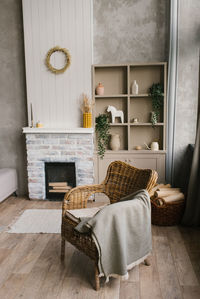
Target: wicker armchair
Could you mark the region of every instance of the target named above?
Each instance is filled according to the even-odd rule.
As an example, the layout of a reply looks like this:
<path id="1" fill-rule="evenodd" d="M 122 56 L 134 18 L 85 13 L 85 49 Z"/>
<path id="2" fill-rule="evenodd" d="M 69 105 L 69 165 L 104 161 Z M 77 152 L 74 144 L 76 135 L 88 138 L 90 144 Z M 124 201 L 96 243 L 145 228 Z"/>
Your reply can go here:
<path id="1" fill-rule="evenodd" d="M 143 189 L 151 190 L 157 181 L 157 172 L 149 169 L 138 169 L 120 161 L 115 161 L 110 164 L 108 168 L 105 180 L 100 185 L 90 185 L 73 188 L 70 192 L 65 195 L 62 209 L 61 246 L 61 259 L 63 262 L 65 255 L 65 241 L 67 241 L 83 252 L 93 260 L 95 264 L 95 289 L 98 290 L 100 286 L 98 267 L 98 252 L 95 244 L 90 234 L 81 234 L 75 231 L 74 228 L 77 224 L 77 223 L 65 216 L 65 211 L 71 209 L 87 208 L 87 201 L 90 196 L 95 193 L 105 193 L 109 198 L 111 203 L 114 203 L 120 200 L 121 198 L 138 190 Z"/>

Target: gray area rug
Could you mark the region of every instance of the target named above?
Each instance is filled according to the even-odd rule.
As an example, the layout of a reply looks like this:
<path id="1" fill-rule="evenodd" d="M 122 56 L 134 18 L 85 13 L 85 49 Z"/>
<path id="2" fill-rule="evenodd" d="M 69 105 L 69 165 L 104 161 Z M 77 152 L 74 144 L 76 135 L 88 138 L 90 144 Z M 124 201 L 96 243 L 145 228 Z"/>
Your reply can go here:
<path id="1" fill-rule="evenodd" d="M 61 222 L 62 210 L 60 209 L 27 209 L 20 215 L 16 222 L 9 226 L 8 234 L 9 233 L 60 233 L 61 231 Z"/>

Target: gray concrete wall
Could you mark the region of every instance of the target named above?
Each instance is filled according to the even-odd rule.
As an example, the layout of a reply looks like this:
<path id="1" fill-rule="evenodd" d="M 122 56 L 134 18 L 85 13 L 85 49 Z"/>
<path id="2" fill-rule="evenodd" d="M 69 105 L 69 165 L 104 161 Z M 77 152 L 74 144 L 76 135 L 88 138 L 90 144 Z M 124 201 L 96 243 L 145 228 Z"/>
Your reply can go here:
<path id="1" fill-rule="evenodd" d="M 94 0 L 94 53 L 94 63 L 120 63 L 127 62 L 160 61 L 166 61 L 168 57 L 168 31 L 169 9 L 169 0 Z"/>
<path id="2" fill-rule="evenodd" d="M 0 167 L 13 167 L 17 169 L 19 181 L 19 193 L 24 195 L 27 191 L 26 170 L 25 140 L 24 137 L 21 133 L 22 131 L 22 127 L 27 125 L 26 108 L 25 77 L 24 61 L 23 34 L 22 15 L 21 0 L 0 0 L 0 7 L 0 70 L 1 68 L 0 77 Z"/>
<path id="3" fill-rule="evenodd" d="M 178 70 L 177 102 L 176 109 L 175 145 L 175 169 L 174 178 L 175 184 L 185 188 L 186 175 L 188 175 L 187 170 L 183 171 L 187 157 L 187 147 L 189 143 L 193 144 L 195 140 L 197 116 L 198 96 L 198 82 L 199 60 L 200 36 L 200 25 L 199 21 L 200 11 L 200 0 L 180 0 L 179 23 L 179 28 L 178 32 L 179 36 L 179 47 Z"/>

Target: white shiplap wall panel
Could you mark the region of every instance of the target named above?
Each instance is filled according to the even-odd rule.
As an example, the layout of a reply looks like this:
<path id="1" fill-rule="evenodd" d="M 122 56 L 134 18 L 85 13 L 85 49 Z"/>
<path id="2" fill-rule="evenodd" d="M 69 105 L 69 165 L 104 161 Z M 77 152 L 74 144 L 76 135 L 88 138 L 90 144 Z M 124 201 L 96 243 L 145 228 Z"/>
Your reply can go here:
<path id="1" fill-rule="evenodd" d="M 92 0 L 23 0 L 24 35 L 25 45 L 26 72 L 27 88 L 27 97 L 29 124 L 30 126 L 30 102 L 33 106 L 34 121 L 39 121 L 43 123 L 45 127 L 81 127 L 81 122 L 80 99 L 83 92 L 91 95 L 91 74 L 92 52 L 92 39 L 91 35 L 92 29 L 91 11 Z M 49 49 L 57 45 L 61 47 L 66 48 L 70 51 L 72 58 L 71 66 L 67 69 L 65 73 L 56 75 L 47 70 L 45 63 L 45 58 Z M 55 66 L 62 65 L 63 58 L 61 54 L 53 54 L 51 61 Z"/>
<path id="2" fill-rule="evenodd" d="M 33 84 L 30 83 L 33 82 L 33 73 L 29 67 L 29 60 L 30 62 L 33 56 L 32 49 L 33 49 L 32 44 L 32 22 L 33 21 L 29 20 L 26 25 L 26 31 L 24 27 L 24 39 L 26 55 L 25 63 L 26 69 L 26 78 L 27 98 L 27 108 L 29 124 L 30 126 L 30 103 L 28 106 L 28 93 L 32 95 L 35 93 L 34 92 Z M 23 18 L 24 20 L 29 18 L 31 17 L 30 12 L 32 11 L 31 8 L 31 0 L 26 0 L 26 9 L 24 9 L 24 0 L 23 3 Z M 26 49 L 29 49 L 29 51 L 26 51 Z M 31 97 L 32 98 L 34 96 L 31 96 Z"/>

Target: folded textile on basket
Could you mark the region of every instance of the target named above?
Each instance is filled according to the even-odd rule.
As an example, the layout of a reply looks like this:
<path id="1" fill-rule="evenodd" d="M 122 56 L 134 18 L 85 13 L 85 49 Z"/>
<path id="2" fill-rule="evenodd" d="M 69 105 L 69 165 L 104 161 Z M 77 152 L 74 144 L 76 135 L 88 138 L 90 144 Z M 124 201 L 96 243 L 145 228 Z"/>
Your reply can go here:
<path id="1" fill-rule="evenodd" d="M 148 256 L 152 249 L 151 224 L 151 211 L 150 198 L 148 192 L 145 190 L 140 190 L 124 198 L 119 202 L 106 206 L 98 212 L 93 217 L 88 220 L 83 218 L 81 222 L 75 228 L 80 232 L 86 232 L 86 227 L 91 230 L 92 237 L 97 247 L 99 255 L 99 261 L 98 265 L 100 274 L 99 276 L 105 276 L 107 282 L 110 276 L 116 277 L 119 276 L 123 279 L 128 279 L 128 270 L 140 263 Z"/>
<path id="2" fill-rule="evenodd" d="M 151 195 L 150 193 L 151 198 L 156 204 L 161 206 L 167 203 L 171 203 L 176 202 L 183 201 L 184 199 L 185 198 L 183 192 L 182 194 L 180 188 L 171 188 L 171 185 L 168 185 L 160 184 L 156 186 L 151 190 Z"/>

